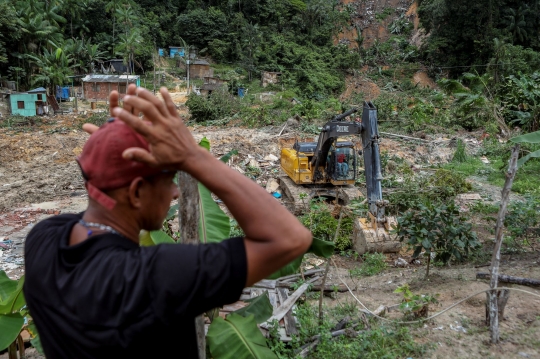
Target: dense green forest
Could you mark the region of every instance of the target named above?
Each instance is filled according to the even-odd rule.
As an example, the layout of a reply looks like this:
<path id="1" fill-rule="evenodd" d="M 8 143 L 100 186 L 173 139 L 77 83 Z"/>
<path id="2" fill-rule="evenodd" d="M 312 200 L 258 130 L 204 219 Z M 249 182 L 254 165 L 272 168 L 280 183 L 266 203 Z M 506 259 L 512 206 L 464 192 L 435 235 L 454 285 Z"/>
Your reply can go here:
<path id="1" fill-rule="evenodd" d="M 100 71 L 100 61 L 112 58 L 132 59 L 137 74 L 153 69 L 153 55 L 158 47 L 167 49 L 169 45 L 182 45 L 197 48 L 199 55 L 243 71 L 248 79 L 256 77 L 262 70 L 281 71 L 283 84 L 305 98 L 323 99 L 339 93 L 344 87 L 344 77 L 365 65 L 376 67 L 386 65 L 393 68 L 413 64 L 425 67 L 433 78 L 458 78 L 464 73 L 480 76 L 488 74 L 485 80 L 499 88 L 508 85 L 509 76 L 526 76 L 522 80 L 538 87 L 538 78 L 528 76 L 540 68 L 540 0 L 481 0 L 473 2 L 461 0 L 420 0 L 418 10 L 422 27 L 428 35 L 419 49 L 409 43 L 412 25 L 402 14 L 390 27 L 391 38 L 385 43 L 377 42 L 369 48 L 350 49 L 344 45 L 334 45 L 333 41 L 338 33 L 355 25 L 352 19 L 357 15 L 353 7 L 341 5 L 337 0 L 264 0 L 260 1 L 224 0 L 171 0 L 165 1 L 93 0 L 79 1 L 65 0 L 43 1 L 32 0 L 22 1 L 0 0 L 0 76 L 17 82 L 22 90 L 35 86 L 51 86 L 64 83 L 68 75 Z M 460 83 L 470 91 L 471 76 Z M 456 83 L 447 83 L 446 89 L 455 88 Z M 363 45 L 359 35 L 358 44 Z"/>

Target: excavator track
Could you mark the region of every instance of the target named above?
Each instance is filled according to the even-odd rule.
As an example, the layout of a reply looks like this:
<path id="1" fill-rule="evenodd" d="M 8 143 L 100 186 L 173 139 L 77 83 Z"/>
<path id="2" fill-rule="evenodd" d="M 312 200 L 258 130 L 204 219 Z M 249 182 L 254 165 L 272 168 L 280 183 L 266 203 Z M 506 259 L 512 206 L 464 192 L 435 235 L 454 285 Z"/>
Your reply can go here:
<path id="1" fill-rule="evenodd" d="M 308 205 L 311 199 L 318 197 L 337 198 L 339 192 L 340 204 L 342 200 L 346 206 L 350 201 L 363 197 L 362 193 L 355 187 L 351 185 L 338 186 L 326 185 L 296 185 L 286 174 L 278 177 L 280 187 L 286 199 L 289 203 L 290 210 L 295 214 L 300 214 L 306 211 Z M 307 194 L 304 199 L 301 195 L 302 193 Z"/>

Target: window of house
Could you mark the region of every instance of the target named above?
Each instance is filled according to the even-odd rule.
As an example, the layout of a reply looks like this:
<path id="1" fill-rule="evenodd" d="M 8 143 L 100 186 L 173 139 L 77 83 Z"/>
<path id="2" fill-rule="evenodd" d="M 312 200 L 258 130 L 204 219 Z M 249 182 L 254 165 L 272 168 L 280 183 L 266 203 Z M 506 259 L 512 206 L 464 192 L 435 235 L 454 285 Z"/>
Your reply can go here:
<path id="1" fill-rule="evenodd" d="M 37 99 L 40 101 L 42 101 L 42 94 L 37 94 Z"/>
<path id="2" fill-rule="evenodd" d="M 124 83 L 119 83 L 119 85 L 118 92 L 122 94 L 125 93 L 126 93 L 127 89 L 126 88 L 126 84 Z"/>
<path id="3" fill-rule="evenodd" d="M 25 108 L 24 103 L 24 101 L 17 101 L 17 108 L 19 109 L 23 109 Z"/>
<path id="4" fill-rule="evenodd" d="M 92 86 L 92 91 L 95 92 L 100 92 L 100 85 L 96 83 L 93 83 Z"/>

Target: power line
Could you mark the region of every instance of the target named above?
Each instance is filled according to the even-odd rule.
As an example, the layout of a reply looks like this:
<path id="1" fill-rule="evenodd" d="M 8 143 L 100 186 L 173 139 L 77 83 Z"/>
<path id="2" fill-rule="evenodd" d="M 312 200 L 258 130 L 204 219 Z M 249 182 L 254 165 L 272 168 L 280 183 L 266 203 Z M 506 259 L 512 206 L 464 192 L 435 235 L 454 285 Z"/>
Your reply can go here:
<path id="1" fill-rule="evenodd" d="M 515 62 L 513 63 L 496 63 L 494 64 L 490 63 L 486 64 L 468 65 L 447 66 L 437 65 L 430 65 L 420 64 L 428 68 L 447 69 L 460 68 L 483 67 L 514 65 L 523 64 Z M 289 67 L 281 67 L 273 71 L 277 72 L 285 70 L 308 71 L 313 71 L 314 69 L 305 68 Z M 338 70 L 342 71 L 359 70 L 356 68 L 346 68 L 330 67 L 326 67 L 320 71 L 327 70 Z M 245 65 L 241 63 L 229 62 L 220 62 L 220 64 L 226 64 L 240 66 Z M 260 68 L 255 68 L 252 70 L 259 71 L 272 71 Z M 390 66 L 388 65 L 383 65 L 381 66 L 377 66 L 375 67 Z M 413 63 L 402 63 L 405 64 L 415 64 Z"/>

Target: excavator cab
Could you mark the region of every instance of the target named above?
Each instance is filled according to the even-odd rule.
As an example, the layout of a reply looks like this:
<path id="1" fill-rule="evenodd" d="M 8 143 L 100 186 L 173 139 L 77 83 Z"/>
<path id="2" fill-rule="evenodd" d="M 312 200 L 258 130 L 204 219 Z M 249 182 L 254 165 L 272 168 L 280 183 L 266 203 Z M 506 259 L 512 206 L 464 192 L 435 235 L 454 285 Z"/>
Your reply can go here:
<path id="1" fill-rule="evenodd" d="M 328 155 L 326 171 L 331 183 L 336 185 L 347 184 L 353 184 L 356 179 L 357 168 L 356 167 L 356 155 L 353 142 L 347 141 L 337 141 L 331 146 Z"/>

